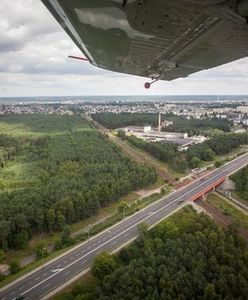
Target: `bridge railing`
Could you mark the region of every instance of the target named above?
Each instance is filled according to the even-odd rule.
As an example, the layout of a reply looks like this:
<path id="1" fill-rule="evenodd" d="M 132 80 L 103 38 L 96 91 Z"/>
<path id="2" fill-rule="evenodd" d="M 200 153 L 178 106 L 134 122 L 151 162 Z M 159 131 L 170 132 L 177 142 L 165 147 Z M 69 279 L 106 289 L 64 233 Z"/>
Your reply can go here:
<path id="1" fill-rule="evenodd" d="M 203 196 L 208 192 L 220 184 L 225 181 L 226 177 L 224 177 L 220 179 L 198 193 L 197 195 L 193 196 L 191 200 L 194 201 Z"/>

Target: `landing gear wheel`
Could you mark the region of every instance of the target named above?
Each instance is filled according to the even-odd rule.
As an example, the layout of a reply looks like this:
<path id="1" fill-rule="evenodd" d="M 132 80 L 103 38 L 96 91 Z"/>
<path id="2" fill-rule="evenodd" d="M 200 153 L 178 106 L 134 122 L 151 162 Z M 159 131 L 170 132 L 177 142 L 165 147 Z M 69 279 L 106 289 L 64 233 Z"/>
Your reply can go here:
<path id="1" fill-rule="evenodd" d="M 152 83 L 146 82 L 144 85 L 145 88 L 148 89 L 150 88 L 151 84 Z"/>

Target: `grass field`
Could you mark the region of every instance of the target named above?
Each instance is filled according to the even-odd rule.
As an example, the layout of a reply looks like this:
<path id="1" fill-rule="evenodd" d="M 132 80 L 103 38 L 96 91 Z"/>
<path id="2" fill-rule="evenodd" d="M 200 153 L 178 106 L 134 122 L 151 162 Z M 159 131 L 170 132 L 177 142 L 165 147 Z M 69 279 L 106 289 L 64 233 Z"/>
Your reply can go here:
<path id="1" fill-rule="evenodd" d="M 237 194 L 237 196 L 243 200 L 248 201 L 248 191 L 235 191 L 234 195 L 235 194 Z"/>
<path id="2" fill-rule="evenodd" d="M 234 222 L 239 224 L 244 227 L 248 229 L 248 215 L 240 210 L 230 203 L 222 198 L 223 197 L 216 195 L 218 194 L 210 194 L 207 198 L 207 202 L 208 202 L 216 207 L 222 211 L 225 215 L 230 217 Z"/>

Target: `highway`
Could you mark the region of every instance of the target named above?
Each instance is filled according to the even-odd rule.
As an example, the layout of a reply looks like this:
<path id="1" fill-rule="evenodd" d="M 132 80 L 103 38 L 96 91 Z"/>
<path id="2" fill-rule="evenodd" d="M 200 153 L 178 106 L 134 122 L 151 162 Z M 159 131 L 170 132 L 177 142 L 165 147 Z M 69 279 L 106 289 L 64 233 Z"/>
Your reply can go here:
<path id="1" fill-rule="evenodd" d="M 221 179 L 231 174 L 244 166 L 248 163 L 248 152 L 218 169 L 209 173 L 204 177 L 193 182 L 162 198 L 151 205 L 138 212 L 99 234 L 87 241 L 71 250 L 66 254 L 47 264 L 28 275 L 24 278 L 5 287 L 0 290 L 0 300 L 7 300 L 13 299 L 22 295 L 27 299 L 40 299 L 45 297 L 54 290 L 91 266 L 95 256 L 100 252 L 105 250 L 110 252 L 120 247 L 137 236 L 138 232 L 137 226 L 143 222 L 151 226 L 157 223 L 186 202 L 190 201 L 197 195 Z"/>

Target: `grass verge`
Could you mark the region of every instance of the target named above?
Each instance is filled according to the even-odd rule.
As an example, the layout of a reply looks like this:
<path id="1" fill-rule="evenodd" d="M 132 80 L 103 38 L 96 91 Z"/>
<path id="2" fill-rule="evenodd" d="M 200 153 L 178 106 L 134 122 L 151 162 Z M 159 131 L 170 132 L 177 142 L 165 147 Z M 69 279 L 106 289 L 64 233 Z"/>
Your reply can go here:
<path id="1" fill-rule="evenodd" d="M 89 272 L 84 275 L 76 281 L 71 284 L 57 294 L 52 297 L 51 300 L 64 300 L 73 299 L 74 295 L 79 290 L 82 288 L 82 285 L 87 288 L 87 286 L 96 286 L 96 280 L 93 276 L 90 270 Z M 170 220 L 176 224 L 181 231 L 183 231 L 184 227 L 188 225 L 189 222 L 193 219 L 197 217 L 197 215 L 193 207 L 189 205 L 187 205 L 179 210 L 175 213 L 169 216 L 166 220 Z"/>
<path id="2" fill-rule="evenodd" d="M 233 222 L 239 224 L 245 228 L 248 229 L 248 215 L 244 213 L 233 205 L 228 202 L 221 197 L 216 194 L 210 194 L 207 198 L 207 202 L 208 202 L 219 209 L 222 213 L 231 218 Z"/>
<path id="3" fill-rule="evenodd" d="M 73 247 L 80 243 L 84 241 L 89 237 L 91 237 L 97 234 L 107 228 L 122 220 L 123 218 L 123 213 L 117 211 L 112 215 L 107 218 L 102 222 L 99 223 L 94 226 L 87 232 L 77 235 L 73 241 L 72 246 L 57 250 L 49 254 L 49 256 L 41 260 L 37 260 L 23 268 L 16 274 L 11 274 L 5 277 L 0 283 L 0 288 L 1 288 L 8 284 L 38 267 L 62 254 Z M 133 214 L 148 205 L 156 201 L 163 196 L 167 195 L 171 190 L 171 188 L 169 185 L 164 191 L 160 193 L 156 193 L 144 198 L 133 201 L 129 205 L 125 212 L 125 216 L 129 216 Z M 59 233 L 49 239 L 50 243 L 54 238 L 54 242 L 59 236 Z M 115 202 L 115 207 L 118 207 L 118 204 L 124 199 L 120 199 L 116 204 Z M 134 197 L 131 192 L 129 196 L 130 198 Z M 126 195 L 125 199 L 128 204 Z M 81 222 L 86 222 L 86 220 L 85 220 Z M 111 206 L 111 211 L 113 208 Z M 76 228 L 74 225 L 74 229 Z"/>

